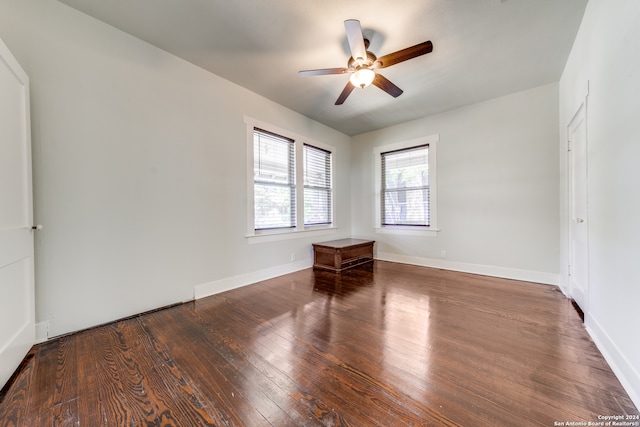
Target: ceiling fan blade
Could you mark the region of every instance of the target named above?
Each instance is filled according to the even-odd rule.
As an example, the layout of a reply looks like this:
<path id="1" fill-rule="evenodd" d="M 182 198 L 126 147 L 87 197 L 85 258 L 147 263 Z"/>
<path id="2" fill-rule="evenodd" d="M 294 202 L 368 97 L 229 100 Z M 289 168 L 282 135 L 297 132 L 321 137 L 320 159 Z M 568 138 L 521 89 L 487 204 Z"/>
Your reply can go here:
<path id="1" fill-rule="evenodd" d="M 365 60 L 367 57 L 366 49 L 363 35 L 361 26 L 359 20 L 351 19 L 344 22 L 347 36 L 352 58 L 356 59 L 360 58 Z"/>
<path id="2" fill-rule="evenodd" d="M 386 78 L 380 74 L 376 74 L 376 76 L 373 81 L 372 84 L 378 87 L 389 94 L 395 98 L 399 96 L 403 93 L 403 90 L 398 87 Z"/>
<path id="3" fill-rule="evenodd" d="M 347 68 L 328 68 L 326 69 L 321 69 L 307 70 L 299 71 L 299 76 L 314 76 L 321 75 L 340 74 L 344 74 L 350 70 Z"/>
<path id="4" fill-rule="evenodd" d="M 353 90 L 354 90 L 355 86 L 349 81 L 345 87 L 335 103 L 335 105 L 342 105 Z"/>
<path id="5" fill-rule="evenodd" d="M 432 52 L 433 46 L 431 41 L 426 41 L 417 45 L 410 47 L 401 50 L 378 58 L 374 65 L 375 68 L 384 68 L 410 59 Z"/>

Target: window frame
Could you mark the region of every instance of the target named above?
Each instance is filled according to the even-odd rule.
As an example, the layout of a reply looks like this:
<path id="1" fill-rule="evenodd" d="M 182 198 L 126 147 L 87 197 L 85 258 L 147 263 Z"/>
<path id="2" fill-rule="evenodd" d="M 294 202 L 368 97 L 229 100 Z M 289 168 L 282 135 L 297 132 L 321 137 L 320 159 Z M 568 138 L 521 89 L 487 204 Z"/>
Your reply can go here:
<path id="1" fill-rule="evenodd" d="M 375 187 L 374 191 L 375 197 L 375 219 L 374 228 L 377 233 L 434 237 L 439 230 L 437 216 L 437 144 L 439 141 L 439 134 L 399 142 L 373 148 L 374 161 Z M 418 225 L 383 225 L 381 212 L 382 204 L 382 154 L 395 151 L 400 151 L 426 145 L 428 146 L 429 180 L 429 204 L 430 218 L 428 226 Z"/>
<path id="2" fill-rule="evenodd" d="M 335 222 L 335 158 L 336 148 L 271 124 L 245 116 L 244 121 L 246 129 L 246 151 L 247 194 L 246 237 L 250 244 L 306 237 L 334 233 L 337 229 Z M 296 192 L 295 202 L 296 218 L 296 224 L 293 228 L 255 229 L 254 184 L 254 128 L 256 128 L 294 141 L 294 152 Z M 304 175 L 303 148 L 305 144 L 327 152 L 331 153 L 331 169 L 330 173 L 331 191 L 331 224 L 304 225 Z"/>

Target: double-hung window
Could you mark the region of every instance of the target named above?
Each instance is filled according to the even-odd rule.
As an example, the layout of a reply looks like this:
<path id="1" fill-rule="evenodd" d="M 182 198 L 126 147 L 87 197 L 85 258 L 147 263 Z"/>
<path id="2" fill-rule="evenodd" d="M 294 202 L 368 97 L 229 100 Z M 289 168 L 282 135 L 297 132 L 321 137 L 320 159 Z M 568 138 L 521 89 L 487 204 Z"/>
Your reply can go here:
<path id="1" fill-rule="evenodd" d="M 331 152 L 305 143 L 303 148 L 304 174 L 304 222 L 305 226 L 323 225 L 328 225 L 332 223 L 332 194 L 331 171 Z"/>
<path id="2" fill-rule="evenodd" d="M 430 226 L 429 185 L 429 166 L 428 161 L 429 145 L 420 146 L 381 153 L 381 177 L 382 181 L 381 202 L 381 225 Z"/>
<path id="3" fill-rule="evenodd" d="M 245 117 L 248 141 L 248 171 L 253 174 L 248 176 L 248 238 L 260 238 L 255 242 L 284 238 L 288 234 L 309 231 L 320 234 L 323 229 L 333 229 L 333 156 L 334 148 L 272 126 Z"/>
<path id="4" fill-rule="evenodd" d="M 296 199 L 295 148 L 293 140 L 255 127 L 253 134 L 254 186 L 254 210 L 255 230 L 283 228 L 292 228 L 296 226 Z"/>
<path id="5" fill-rule="evenodd" d="M 440 137 L 432 136 L 376 148 L 373 153 L 376 157 L 376 226 L 378 232 L 398 234 L 424 234 L 431 235 L 437 230 L 436 223 L 436 143 Z"/>

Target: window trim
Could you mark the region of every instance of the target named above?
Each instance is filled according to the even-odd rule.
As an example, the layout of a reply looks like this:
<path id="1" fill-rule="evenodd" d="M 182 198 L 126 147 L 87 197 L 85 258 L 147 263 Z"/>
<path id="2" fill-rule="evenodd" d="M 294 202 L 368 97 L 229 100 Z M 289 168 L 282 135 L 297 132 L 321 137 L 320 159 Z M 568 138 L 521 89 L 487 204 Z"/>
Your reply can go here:
<path id="1" fill-rule="evenodd" d="M 250 117 L 244 116 L 246 135 L 246 149 L 247 209 L 246 236 L 250 244 L 322 235 L 336 232 L 337 228 L 335 221 L 335 158 L 336 148 L 312 139 Z M 254 193 L 254 155 L 253 136 L 254 128 L 258 128 L 293 140 L 295 153 L 296 193 L 296 226 L 292 228 L 265 229 L 255 230 Z M 331 181 L 332 185 L 331 192 L 332 201 L 331 208 L 331 224 L 304 225 L 304 183 L 303 148 L 305 144 L 330 152 L 332 156 Z"/>
<path id="2" fill-rule="evenodd" d="M 375 195 L 375 219 L 374 228 L 376 233 L 385 234 L 420 236 L 435 237 L 440 230 L 437 225 L 437 157 L 437 144 L 439 141 L 439 134 L 436 134 L 428 136 L 376 147 L 373 148 L 374 161 L 375 185 L 374 193 Z M 407 149 L 423 145 L 429 145 L 429 184 L 430 226 L 405 225 L 382 225 L 381 221 L 382 167 L 381 157 L 382 153 Z"/>

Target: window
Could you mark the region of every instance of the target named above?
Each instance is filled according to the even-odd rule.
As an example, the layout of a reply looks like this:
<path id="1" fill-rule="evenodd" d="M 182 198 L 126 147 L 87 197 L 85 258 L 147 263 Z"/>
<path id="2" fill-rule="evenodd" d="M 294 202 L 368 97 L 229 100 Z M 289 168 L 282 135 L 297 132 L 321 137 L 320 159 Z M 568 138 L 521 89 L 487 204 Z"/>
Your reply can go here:
<path id="1" fill-rule="evenodd" d="M 306 226 L 326 224 L 331 224 L 332 220 L 331 158 L 331 152 L 304 143 L 303 155 L 304 167 L 304 223 Z"/>
<path id="2" fill-rule="evenodd" d="M 245 117 L 247 128 L 247 224 L 249 243 L 255 243 L 299 237 L 307 236 L 311 234 L 318 235 L 336 231 L 333 222 L 333 158 L 334 148 L 282 129 Z"/>
<path id="3" fill-rule="evenodd" d="M 258 230 L 280 228 L 291 228 L 296 226 L 296 189 L 295 170 L 294 141 L 255 127 L 253 134 L 254 156 L 254 216 L 255 224 L 254 229 Z"/>
<path id="4" fill-rule="evenodd" d="M 429 168 L 428 159 L 429 145 L 421 146 L 381 153 L 381 177 L 382 181 L 381 202 L 381 225 L 387 225 L 430 226 L 429 205 Z"/>
<path id="5" fill-rule="evenodd" d="M 436 144 L 439 139 L 439 135 L 434 135 L 400 143 L 374 148 L 374 154 L 376 162 L 376 228 L 379 233 L 422 235 L 434 236 L 437 231 L 436 190 Z"/>

